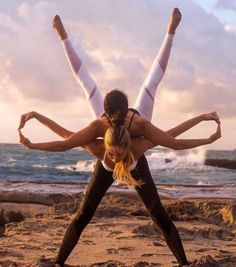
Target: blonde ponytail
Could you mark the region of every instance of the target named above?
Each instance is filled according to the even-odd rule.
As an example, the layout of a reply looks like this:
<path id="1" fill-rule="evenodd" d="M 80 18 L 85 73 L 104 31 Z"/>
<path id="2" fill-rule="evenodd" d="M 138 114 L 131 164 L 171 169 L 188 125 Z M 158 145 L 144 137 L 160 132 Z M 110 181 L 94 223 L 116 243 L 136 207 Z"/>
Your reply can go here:
<path id="1" fill-rule="evenodd" d="M 125 155 L 120 162 L 116 163 L 115 166 L 113 173 L 113 177 L 115 181 L 119 184 L 124 184 L 135 187 L 138 186 L 139 188 L 141 184 L 143 184 L 141 180 L 135 180 L 132 176 L 130 172 L 129 168 L 132 162 L 132 156 L 130 150 L 130 136 L 128 130 L 123 126 L 111 126 L 106 132 L 104 138 L 105 149 L 112 147 L 117 147 L 117 149 L 121 147 L 125 149 L 124 150 Z"/>

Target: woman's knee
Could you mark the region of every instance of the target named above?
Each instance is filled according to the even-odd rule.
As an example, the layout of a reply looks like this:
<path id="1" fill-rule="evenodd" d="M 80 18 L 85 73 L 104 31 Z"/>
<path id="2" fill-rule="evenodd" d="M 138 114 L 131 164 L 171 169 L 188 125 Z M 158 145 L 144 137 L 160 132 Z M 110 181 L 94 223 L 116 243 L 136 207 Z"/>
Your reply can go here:
<path id="1" fill-rule="evenodd" d="M 174 225 L 171 219 L 162 205 L 163 204 L 157 203 L 156 204 L 150 211 L 149 211 L 152 218 L 154 222 L 155 222 L 162 232 L 170 233 L 175 226 Z"/>
<path id="2" fill-rule="evenodd" d="M 77 229 L 80 229 L 85 227 L 91 220 L 94 214 L 94 211 L 91 209 L 84 209 L 82 206 L 79 211 L 76 215 L 73 220 L 73 223 Z"/>

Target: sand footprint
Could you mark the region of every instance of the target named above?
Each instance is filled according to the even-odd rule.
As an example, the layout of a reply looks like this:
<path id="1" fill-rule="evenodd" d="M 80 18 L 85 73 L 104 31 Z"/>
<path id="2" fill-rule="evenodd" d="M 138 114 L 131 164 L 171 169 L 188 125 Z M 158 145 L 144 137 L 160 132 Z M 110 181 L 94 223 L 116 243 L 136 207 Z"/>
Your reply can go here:
<path id="1" fill-rule="evenodd" d="M 110 254 L 118 254 L 118 249 L 110 248 L 111 249 L 107 249 L 107 253 Z"/>
<path id="2" fill-rule="evenodd" d="M 134 247 L 119 247 L 118 250 L 120 250 L 123 251 L 121 250 L 126 251 L 133 251 L 134 249 Z"/>
<path id="3" fill-rule="evenodd" d="M 11 266 L 9 267 L 14 267 L 18 266 L 16 263 L 10 260 L 3 260 L 5 261 L 0 261 L 0 266 L 2 267 L 6 267 Z"/>
<path id="4" fill-rule="evenodd" d="M 152 245 L 157 246 L 166 246 L 166 245 L 156 241 L 152 243 L 154 244 Z"/>
<path id="5" fill-rule="evenodd" d="M 113 237 L 118 235 L 122 233 L 121 231 L 112 231 L 111 233 L 106 236 L 110 237 Z"/>
<path id="6" fill-rule="evenodd" d="M 155 256 L 157 254 L 147 253 L 145 254 L 140 255 L 143 257 L 148 257 Z"/>
<path id="7" fill-rule="evenodd" d="M 157 263 L 143 262 L 141 261 L 137 263 L 133 266 L 136 267 L 147 267 L 145 266 L 153 267 L 157 267 L 161 266 L 161 265 Z"/>
<path id="8" fill-rule="evenodd" d="M 123 263 L 116 261 L 111 260 L 111 261 L 96 263 L 86 266 L 88 267 L 125 267 L 125 265 Z"/>
<path id="9" fill-rule="evenodd" d="M 152 237 L 152 236 L 154 237 L 160 233 L 158 229 L 153 226 L 155 225 L 151 224 L 146 224 L 148 225 L 144 225 L 136 227 L 132 230 L 132 234 L 133 233 L 138 235 L 134 237 Z"/>
<path id="10" fill-rule="evenodd" d="M 223 257 L 228 257 L 232 256 L 232 253 L 228 251 L 223 250 L 219 250 L 216 255 L 216 257 L 222 258 Z"/>
<path id="11" fill-rule="evenodd" d="M 213 250 L 215 249 L 210 247 L 208 248 L 201 248 L 196 250 L 196 252 L 206 252 L 212 250 Z"/>
<path id="12" fill-rule="evenodd" d="M 87 245 L 96 245 L 93 241 L 89 240 L 83 240 L 82 242 Z"/>

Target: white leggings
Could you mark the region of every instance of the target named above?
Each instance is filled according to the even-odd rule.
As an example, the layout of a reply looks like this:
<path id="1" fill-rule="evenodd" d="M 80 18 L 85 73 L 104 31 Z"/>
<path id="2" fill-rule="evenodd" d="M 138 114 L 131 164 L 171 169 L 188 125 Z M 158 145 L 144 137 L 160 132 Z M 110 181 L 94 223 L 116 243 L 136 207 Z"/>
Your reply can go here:
<path id="1" fill-rule="evenodd" d="M 163 76 L 166 69 L 172 45 L 174 35 L 166 34 L 160 50 L 158 53 L 144 82 L 140 89 L 137 99 L 134 105 L 134 109 L 135 109 L 139 112 L 141 116 L 147 118 L 145 119 L 151 120 L 154 105 L 154 101 L 157 88 Z M 83 89 L 88 101 L 90 105 L 89 105 L 93 115 L 93 118 L 100 118 L 104 112 L 104 98 L 100 90 L 97 86 L 94 81 L 89 74 L 85 67 L 83 63 L 74 49 L 69 39 L 67 39 L 62 41 L 65 53 L 72 71 L 75 76 L 77 81 Z"/>

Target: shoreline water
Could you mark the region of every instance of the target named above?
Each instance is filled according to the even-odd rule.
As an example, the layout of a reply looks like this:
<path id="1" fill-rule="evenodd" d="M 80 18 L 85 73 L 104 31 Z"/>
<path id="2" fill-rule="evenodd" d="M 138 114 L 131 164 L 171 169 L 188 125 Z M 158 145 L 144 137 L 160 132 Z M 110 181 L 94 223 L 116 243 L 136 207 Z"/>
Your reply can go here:
<path id="1" fill-rule="evenodd" d="M 81 149 L 74 149 L 66 152 L 54 153 L 28 150 L 19 145 L 5 145 L 1 144 L 0 155 L 0 184 L 7 183 L 12 184 L 15 182 L 28 184 L 36 183 L 49 184 L 55 184 L 56 188 L 60 184 L 73 184 L 81 186 L 82 183 L 87 183 L 93 171 L 95 162 L 95 158 L 85 152 Z M 196 149 L 185 151 L 176 151 L 159 148 L 148 150 L 146 154 L 152 176 L 157 186 L 164 184 L 167 186 L 178 185 L 190 186 L 201 185 L 209 185 L 218 186 L 222 185 L 230 187 L 236 185 L 236 169 L 228 169 L 205 165 L 206 160 L 211 160 L 211 163 L 223 164 L 230 163 L 232 165 L 236 159 L 236 151 L 214 151 L 210 150 Z"/>

